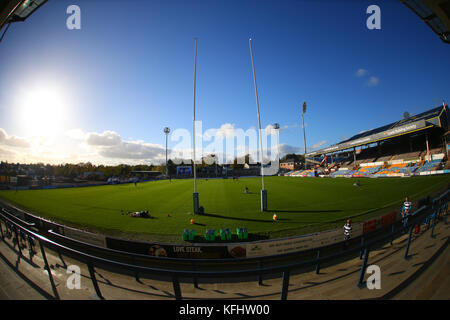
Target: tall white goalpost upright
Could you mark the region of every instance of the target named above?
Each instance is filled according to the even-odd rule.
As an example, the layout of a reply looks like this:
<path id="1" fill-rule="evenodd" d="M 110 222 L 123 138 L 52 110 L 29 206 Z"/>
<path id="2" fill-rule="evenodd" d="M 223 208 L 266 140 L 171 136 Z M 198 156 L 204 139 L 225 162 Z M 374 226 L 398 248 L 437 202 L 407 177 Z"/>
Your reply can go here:
<path id="1" fill-rule="evenodd" d="M 254 85 L 256 98 L 257 114 L 258 118 L 259 136 L 259 148 L 261 168 L 262 187 L 261 192 L 261 211 L 263 212 L 267 210 L 267 191 L 265 190 L 264 181 L 264 164 L 262 145 L 262 136 L 261 125 L 258 94 L 256 80 L 256 78 L 253 55 L 251 38 L 249 38 L 249 43 L 252 66 L 254 83 Z"/>
<path id="2" fill-rule="evenodd" d="M 193 167 L 194 183 L 193 202 L 194 210 L 194 214 L 197 214 L 199 211 L 199 195 L 197 191 L 196 176 L 196 148 L 195 139 L 196 141 L 195 124 L 196 118 L 195 114 L 196 108 L 195 109 L 196 97 L 196 78 L 197 56 L 197 42 L 198 40 L 199 39 L 195 38 L 195 53 L 194 70 L 194 74 L 193 107 Z"/>

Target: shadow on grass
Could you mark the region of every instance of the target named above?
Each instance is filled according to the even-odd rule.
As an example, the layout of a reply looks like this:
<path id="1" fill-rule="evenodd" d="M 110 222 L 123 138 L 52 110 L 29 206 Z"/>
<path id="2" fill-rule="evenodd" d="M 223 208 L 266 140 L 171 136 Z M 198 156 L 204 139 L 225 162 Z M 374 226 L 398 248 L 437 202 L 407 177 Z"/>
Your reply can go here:
<path id="1" fill-rule="evenodd" d="M 202 216 L 218 218 L 222 219 L 233 220 L 242 221 L 253 222 L 270 223 L 274 223 L 271 218 L 272 217 L 268 217 L 265 219 L 259 219 L 243 218 L 233 217 L 220 215 L 216 214 L 208 213 L 203 213 Z M 291 220 L 289 219 L 281 219 L 284 220 Z"/>
<path id="2" fill-rule="evenodd" d="M 203 226 L 207 226 L 204 224 L 194 222 L 193 224 L 196 225 Z"/>
<path id="3" fill-rule="evenodd" d="M 330 213 L 337 212 L 341 212 L 344 210 L 279 210 L 274 209 L 270 210 L 267 210 L 267 212 L 277 212 L 294 213 Z"/>

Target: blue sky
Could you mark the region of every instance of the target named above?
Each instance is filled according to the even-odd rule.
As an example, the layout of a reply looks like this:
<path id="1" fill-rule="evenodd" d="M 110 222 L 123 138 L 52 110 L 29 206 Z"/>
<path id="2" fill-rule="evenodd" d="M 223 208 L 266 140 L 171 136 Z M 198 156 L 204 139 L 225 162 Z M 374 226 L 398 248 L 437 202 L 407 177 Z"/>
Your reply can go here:
<path id="1" fill-rule="evenodd" d="M 257 125 L 255 98 L 248 39 L 252 38 L 263 128 L 276 122 L 281 125 L 280 142 L 286 151 L 304 152 L 300 113 L 302 101 L 309 105 L 305 117 L 308 148 L 329 146 L 353 135 L 400 119 L 405 110 L 415 115 L 450 99 L 450 46 L 445 44 L 414 14 L 398 1 L 259 1 L 253 0 L 229 1 L 117 1 L 96 0 L 80 1 L 50 0 L 25 22 L 12 24 L 0 48 L 0 159 L 11 161 L 77 162 L 90 160 L 97 163 L 146 162 L 159 158 L 165 142 L 162 131 L 164 127 L 192 129 L 193 76 L 194 68 L 194 38 L 198 36 L 197 91 L 197 119 L 202 121 L 204 130 L 228 125 L 246 130 Z M 64 113 L 56 115 L 50 107 L 41 112 L 24 112 L 21 108 L 38 100 L 33 95 L 42 91 L 57 92 L 58 105 L 63 105 Z M 368 30 L 366 8 L 374 3 L 381 8 L 381 30 Z M 81 30 L 67 30 L 67 6 L 77 4 L 81 10 Z M 42 127 L 50 128 L 59 134 L 51 136 Z M 25 102 L 20 97 L 27 94 L 29 99 Z M 127 152 L 135 154 L 127 159 Z M 115 149 L 108 148 L 116 142 Z M 33 120 L 39 119 L 40 127 Z M 37 104 L 33 110 L 41 110 Z"/>

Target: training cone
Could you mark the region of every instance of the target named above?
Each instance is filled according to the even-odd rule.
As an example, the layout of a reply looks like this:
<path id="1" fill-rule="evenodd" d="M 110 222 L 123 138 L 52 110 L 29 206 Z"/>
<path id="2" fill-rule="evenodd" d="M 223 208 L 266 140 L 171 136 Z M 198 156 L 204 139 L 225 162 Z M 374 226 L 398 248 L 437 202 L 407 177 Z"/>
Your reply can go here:
<path id="1" fill-rule="evenodd" d="M 273 216 L 273 221 L 277 221 L 277 216 L 275 213 Z"/>
<path id="2" fill-rule="evenodd" d="M 191 219 L 190 222 L 190 224 L 194 224 L 194 219 Z"/>

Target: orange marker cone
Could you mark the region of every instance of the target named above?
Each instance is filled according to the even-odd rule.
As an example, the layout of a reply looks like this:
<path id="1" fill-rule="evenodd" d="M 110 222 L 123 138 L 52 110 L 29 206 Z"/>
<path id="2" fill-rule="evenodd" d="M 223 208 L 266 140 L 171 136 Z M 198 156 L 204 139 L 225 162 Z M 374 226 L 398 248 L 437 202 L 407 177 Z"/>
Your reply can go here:
<path id="1" fill-rule="evenodd" d="M 275 213 L 273 216 L 273 220 L 276 221 L 277 221 L 277 216 Z"/>

